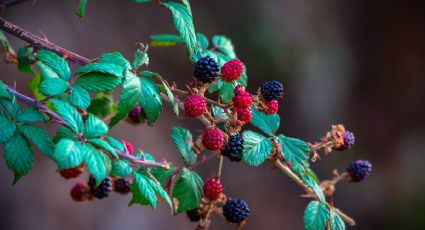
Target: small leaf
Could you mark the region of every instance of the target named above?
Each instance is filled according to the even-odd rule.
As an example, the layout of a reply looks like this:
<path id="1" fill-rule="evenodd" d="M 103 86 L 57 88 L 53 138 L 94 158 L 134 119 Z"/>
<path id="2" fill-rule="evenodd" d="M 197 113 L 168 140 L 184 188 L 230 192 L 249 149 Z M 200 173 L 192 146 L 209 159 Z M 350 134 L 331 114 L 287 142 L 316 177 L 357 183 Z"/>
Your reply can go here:
<path id="1" fill-rule="evenodd" d="M 75 85 L 83 88 L 91 92 L 107 92 L 112 90 L 116 88 L 121 82 L 121 78 L 109 74 L 96 72 L 92 72 L 83 75 L 79 77 L 76 81 Z"/>
<path id="2" fill-rule="evenodd" d="M 133 170 L 132 169 L 126 161 L 120 160 L 116 160 L 118 161 L 113 161 L 112 164 L 111 176 L 114 176 L 123 177 L 127 176 L 131 174 Z"/>
<path id="3" fill-rule="evenodd" d="M 96 182 L 98 186 L 106 176 L 107 175 L 107 171 L 105 165 L 103 157 L 104 153 L 103 153 L 94 147 L 88 144 L 82 146 L 85 152 L 84 161 L 85 164 L 87 168 L 91 175 L 95 178 Z"/>
<path id="4" fill-rule="evenodd" d="M 102 120 L 91 114 L 88 114 L 88 116 L 85 122 L 85 130 L 83 134 L 84 137 L 89 138 L 93 138 L 98 137 L 104 135 L 108 132 L 108 128 L 106 124 Z"/>
<path id="5" fill-rule="evenodd" d="M 15 123 L 14 123 L 8 119 L 2 116 L 0 116 L 0 144 L 2 144 L 10 138 L 12 137 L 15 132 L 16 128 L 16 127 Z"/>
<path id="6" fill-rule="evenodd" d="M 124 56 L 120 53 L 118 52 L 115 52 L 111 53 L 103 53 L 98 63 L 111 63 L 121 67 L 124 69 L 129 69 L 131 66 L 128 60 L 126 60 Z"/>
<path id="7" fill-rule="evenodd" d="M 160 34 L 158 35 L 151 35 L 150 40 L 151 38 L 150 46 L 155 47 L 163 47 L 174 46 L 176 45 L 184 42 L 182 38 L 178 35 L 164 34 Z"/>
<path id="8" fill-rule="evenodd" d="M 147 180 L 152 189 L 161 197 L 168 203 L 171 209 L 172 209 L 172 203 L 170 198 L 168 194 L 161 186 L 162 185 L 157 184 L 154 180 L 150 179 Z"/>
<path id="9" fill-rule="evenodd" d="M 5 86 L 1 80 L 0 81 L 0 98 L 6 99 L 10 99 L 10 95 L 8 91 L 6 90 Z"/>
<path id="10" fill-rule="evenodd" d="M 107 63 L 101 62 L 99 63 L 90 63 L 79 68 L 75 73 L 78 74 L 96 73 L 100 73 L 109 74 L 120 78 L 124 76 L 124 68 L 113 63 Z"/>
<path id="11" fill-rule="evenodd" d="M 38 87 L 41 81 L 41 77 L 40 73 L 34 73 L 33 77 L 29 83 L 28 82 L 28 87 L 34 96 L 35 99 L 38 100 L 42 100 L 46 98 L 44 95 L 39 92 L 39 88 Z"/>
<path id="12" fill-rule="evenodd" d="M 203 186 L 203 182 L 199 175 L 195 172 L 189 170 L 184 167 L 181 171 L 179 178 L 175 184 L 172 196 L 173 198 L 177 199 L 178 203 L 177 214 L 196 208 L 200 203 L 203 196 L 203 192 L 202 188 Z"/>
<path id="13" fill-rule="evenodd" d="M 197 156 L 192 149 L 193 145 L 192 135 L 191 134 L 189 130 L 183 128 L 177 127 L 173 127 L 171 130 L 170 134 L 176 147 L 181 154 L 183 158 L 185 163 L 188 165 L 193 165 L 197 160 Z"/>
<path id="14" fill-rule="evenodd" d="M 114 149 L 109 143 L 104 140 L 96 138 L 97 139 L 88 139 L 88 142 L 103 149 L 107 151 L 113 156 L 118 159 L 119 158 L 118 155 Z"/>
<path id="15" fill-rule="evenodd" d="M 305 174 L 303 178 L 303 182 L 311 188 L 316 195 L 320 200 L 322 202 L 326 202 L 325 195 L 324 197 L 323 191 L 321 187 L 315 180 L 315 179 L 308 174 Z"/>
<path id="16" fill-rule="evenodd" d="M 112 147 L 122 151 L 125 149 L 125 146 L 119 141 L 114 138 L 110 137 L 111 136 L 106 136 L 107 141 L 111 144 Z"/>
<path id="17" fill-rule="evenodd" d="M 253 106 L 251 107 L 252 111 L 252 118 L 251 123 L 255 126 L 262 130 L 265 133 L 269 135 L 273 135 L 277 130 L 279 128 L 280 122 L 280 118 L 278 114 L 268 115 L 264 113 L 259 111 Z"/>
<path id="18" fill-rule="evenodd" d="M 236 58 L 236 56 L 233 45 L 230 39 L 225 36 L 217 35 L 215 36 L 213 36 L 212 41 L 215 47 L 222 52 L 227 56 L 232 59 Z"/>
<path id="19" fill-rule="evenodd" d="M 149 63 L 149 57 L 145 49 L 144 50 L 144 46 L 143 46 L 139 48 L 139 49 L 135 51 L 133 57 L 134 55 L 134 60 L 132 64 L 132 68 L 135 70 L 137 70 L 140 66 L 145 65 L 147 66 Z"/>
<path id="20" fill-rule="evenodd" d="M 305 230 L 324 230 L 326 226 L 327 222 L 329 218 L 329 211 L 325 204 L 321 203 L 318 201 L 312 200 L 308 205 L 305 210 L 304 215 L 304 222 Z"/>
<path id="21" fill-rule="evenodd" d="M 0 100 L 0 115 L 5 115 L 5 113 L 9 115 L 9 116 L 16 117 L 19 111 L 19 106 L 17 103 L 16 98 L 12 95 L 10 99 L 2 100 Z"/>
<path id="22" fill-rule="evenodd" d="M 36 57 L 46 65 L 52 69 L 53 71 L 59 75 L 59 77 L 66 81 L 69 81 L 71 77 L 71 72 L 67 62 L 57 54 L 47 50 L 39 50 L 36 55 Z"/>
<path id="23" fill-rule="evenodd" d="M 88 92 L 84 89 L 82 87 L 76 86 L 72 86 L 71 89 L 71 94 L 69 95 L 69 99 L 72 104 L 77 107 L 81 109 L 86 109 L 90 104 L 90 96 Z"/>
<path id="24" fill-rule="evenodd" d="M 23 176 L 30 172 L 32 168 L 34 158 L 32 152 L 30 145 L 26 139 L 16 132 L 4 145 L 3 148 L 5 162 L 7 166 L 14 174 L 14 178 L 13 185 Z"/>
<path id="25" fill-rule="evenodd" d="M 95 98 L 95 99 L 90 102 L 90 106 L 87 108 L 87 112 L 91 113 L 101 118 L 103 118 L 109 115 L 115 110 L 115 106 L 114 104 L 112 95 L 108 95 L 103 93 L 98 93 Z"/>
<path id="26" fill-rule="evenodd" d="M 242 135 L 243 135 L 243 141 L 244 139 L 243 148 L 243 161 L 252 166 L 258 166 L 264 162 L 268 157 L 270 153 L 272 150 L 272 143 L 270 139 L 265 137 L 260 134 L 250 131 L 244 131 Z"/>
<path id="27" fill-rule="evenodd" d="M 160 182 L 162 186 L 165 186 L 168 179 L 175 173 L 176 169 L 174 166 L 172 166 L 168 169 L 162 168 L 151 168 L 150 171 L 155 178 Z"/>
<path id="28" fill-rule="evenodd" d="M 294 172 L 300 176 L 304 174 L 305 169 L 309 166 L 308 159 L 309 159 L 308 154 L 310 150 L 307 143 L 301 140 L 287 137 L 282 134 L 278 135 L 278 142 L 282 148 L 281 150 L 284 160 L 291 168 Z"/>
<path id="29" fill-rule="evenodd" d="M 87 0 L 80 0 L 76 13 L 77 16 L 81 18 L 83 18 L 85 13 L 85 11 Z"/>
<path id="30" fill-rule="evenodd" d="M 136 77 L 134 77 L 123 83 L 123 89 L 120 96 L 120 102 L 118 103 L 116 115 L 113 117 L 109 125 L 111 128 L 121 120 L 126 117 L 129 112 L 135 107 L 140 100 L 142 93 L 142 88 L 140 78 Z"/>
<path id="31" fill-rule="evenodd" d="M 130 187 L 133 194 L 133 196 L 130 202 L 130 205 L 135 203 L 143 205 L 149 205 L 153 208 L 155 208 L 157 203 L 157 198 L 154 190 L 150 185 L 148 181 L 150 179 L 143 175 L 139 173 L 134 172 L 133 174 L 134 178 L 133 182 Z"/>
<path id="32" fill-rule="evenodd" d="M 42 128 L 34 126 L 28 125 L 21 125 L 19 128 L 26 138 L 30 140 L 33 144 L 37 146 L 40 151 L 50 158 L 53 156 L 55 147 L 53 142 L 48 135 L 46 131 Z"/>
<path id="33" fill-rule="evenodd" d="M 198 43 L 199 46 L 204 49 L 207 49 L 209 45 L 209 42 L 207 38 L 204 34 L 200 33 L 196 33 L 196 35 Z"/>
<path id="34" fill-rule="evenodd" d="M 217 120 L 221 120 L 223 121 L 228 119 L 228 115 L 225 113 L 224 109 L 221 108 L 217 106 L 212 106 L 212 112 L 214 116 L 214 118 L 219 119 Z"/>
<path id="35" fill-rule="evenodd" d="M 67 122 L 69 126 L 73 131 L 78 133 L 84 131 L 84 125 L 81 116 L 75 108 L 68 104 L 59 100 L 55 99 L 51 99 L 50 101 L 53 105 L 57 113 L 62 116 L 63 119 Z"/>
<path id="36" fill-rule="evenodd" d="M 172 106 L 174 112 L 178 117 L 179 115 L 179 108 L 176 100 L 174 95 L 165 82 L 162 78 L 163 77 L 159 77 L 161 81 L 162 82 L 160 87 L 160 91 L 166 95 Z M 159 76 L 158 74 L 157 76 Z"/>
<path id="37" fill-rule="evenodd" d="M 31 68 L 31 63 L 30 59 L 29 59 L 33 51 L 33 47 L 22 47 L 18 49 L 17 57 L 18 61 L 18 69 L 22 72 L 32 74 L 33 72 Z"/>
<path id="38" fill-rule="evenodd" d="M 39 86 L 39 89 L 42 94 L 48 96 L 56 96 L 61 94 L 65 92 L 68 88 L 68 83 L 62 79 L 58 78 L 50 78 L 48 79 L 42 80 Z"/>
<path id="39" fill-rule="evenodd" d="M 44 62 L 39 61 L 35 63 L 40 71 L 41 83 L 41 81 L 54 78 L 57 79 L 61 79 L 57 73 L 52 69 L 48 66 L 43 63 Z"/>
<path id="40" fill-rule="evenodd" d="M 234 95 L 234 88 L 236 87 L 237 83 L 233 81 L 234 82 L 223 82 L 221 87 L 219 90 L 219 94 L 220 98 L 223 103 L 229 103 Z"/>
<path id="41" fill-rule="evenodd" d="M 330 224 L 330 230 L 344 230 L 346 229 L 345 224 L 342 218 L 332 209 L 331 208 L 330 215 L 330 221 L 329 226 Z"/>
<path id="42" fill-rule="evenodd" d="M 146 113 L 148 124 L 151 125 L 155 122 L 159 115 L 161 111 L 162 105 L 162 98 L 161 98 L 159 90 L 155 83 L 149 79 L 145 78 L 141 78 L 141 93 L 140 104 Z"/>
<path id="43" fill-rule="evenodd" d="M 54 144 L 55 143 L 57 143 L 62 139 L 70 139 L 76 141 L 78 140 L 78 136 L 71 130 L 64 126 L 60 126 L 58 130 L 53 139 Z"/>
<path id="44" fill-rule="evenodd" d="M 53 159 L 55 160 L 58 165 L 59 170 L 76 167 L 80 165 L 83 161 L 84 157 L 86 153 L 83 145 L 80 143 L 73 140 L 67 139 L 61 139 L 56 145 L 55 150 L 53 155 Z"/>
<path id="45" fill-rule="evenodd" d="M 44 122 L 45 120 L 45 116 L 37 109 L 33 107 L 27 107 L 27 108 L 18 113 L 17 118 L 16 116 L 17 121 L 25 123 L 30 122 Z"/>

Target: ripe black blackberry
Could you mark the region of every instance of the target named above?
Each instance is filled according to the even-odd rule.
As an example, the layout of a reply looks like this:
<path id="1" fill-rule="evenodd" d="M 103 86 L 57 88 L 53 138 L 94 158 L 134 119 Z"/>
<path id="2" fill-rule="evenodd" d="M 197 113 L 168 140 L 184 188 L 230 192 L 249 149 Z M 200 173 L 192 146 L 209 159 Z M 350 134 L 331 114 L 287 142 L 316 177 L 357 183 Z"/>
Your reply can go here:
<path id="1" fill-rule="evenodd" d="M 206 56 L 201 58 L 196 62 L 194 70 L 194 75 L 197 80 L 203 83 L 210 83 L 212 82 L 218 77 L 219 73 L 219 67 L 216 61 L 212 58 L 208 56 Z"/>
<path id="2" fill-rule="evenodd" d="M 223 214 L 227 221 L 231 222 L 232 223 L 239 223 L 245 220 L 248 216 L 250 211 L 246 202 L 242 200 L 238 199 L 232 199 L 230 198 L 225 204 L 223 207 Z"/>
<path id="3" fill-rule="evenodd" d="M 108 193 L 112 190 L 112 186 L 111 181 L 109 177 L 107 177 L 97 186 L 96 187 L 96 182 L 94 178 L 91 175 L 89 178 L 88 184 L 90 188 L 90 193 L 95 197 L 99 199 L 102 199 L 108 196 L 109 195 Z"/>
<path id="4" fill-rule="evenodd" d="M 372 169 L 372 165 L 369 161 L 365 160 L 357 160 L 357 161 L 350 163 L 350 164 L 347 169 L 348 175 L 349 173 L 349 178 L 350 182 L 358 182 L 362 181 L 365 177 L 369 175 Z"/>
<path id="5" fill-rule="evenodd" d="M 283 85 L 279 81 L 273 80 L 274 81 L 270 81 L 263 83 L 260 89 L 261 94 L 265 101 L 269 101 L 276 100 L 282 97 L 283 97 Z"/>
<path id="6" fill-rule="evenodd" d="M 242 160 L 243 156 L 242 151 L 243 153 L 243 140 L 240 134 L 238 133 L 237 133 L 230 135 L 228 143 L 222 151 L 221 153 L 224 157 L 225 156 L 231 160 L 229 161 L 235 162 L 239 162 Z"/>
<path id="7" fill-rule="evenodd" d="M 201 218 L 201 216 L 198 209 L 196 208 L 191 210 L 190 210 L 186 212 L 187 216 L 191 222 L 198 222 Z"/>
<path id="8" fill-rule="evenodd" d="M 114 191 L 122 194 L 126 194 L 130 192 L 130 180 L 126 178 L 119 178 L 114 181 Z"/>

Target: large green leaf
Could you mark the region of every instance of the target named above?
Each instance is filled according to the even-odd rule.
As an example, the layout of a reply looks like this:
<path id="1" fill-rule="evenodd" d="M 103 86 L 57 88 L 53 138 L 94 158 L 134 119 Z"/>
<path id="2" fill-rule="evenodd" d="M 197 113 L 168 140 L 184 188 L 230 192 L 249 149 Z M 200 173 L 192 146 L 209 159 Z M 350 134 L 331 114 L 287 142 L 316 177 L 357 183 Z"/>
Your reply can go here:
<path id="1" fill-rule="evenodd" d="M 183 158 L 185 163 L 188 165 L 193 165 L 197 160 L 197 156 L 192 149 L 193 145 L 193 144 L 192 136 L 189 130 L 179 127 L 173 127 L 170 132 L 170 135 L 176 147 L 181 154 Z"/>
<path id="2" fill-rule="evenodd" d="M 76 167 L 80 165 L 83 161 L 86 152 L 83 145 L 80 143 L 70 139 L 61 139 L 56 145 L 55 150 L 53 155 L 53 159 L 55 160 L 58 165 L 59 170 Z"/>
<path id="3" fill-rule="evenodd" d="M 202 188 L 203 186 L 203 182 L 200 176 L 195 172 L 189 170 L 185 168 L 183 168 L 180 173 L 180 177 L 175 184 L 173 192 L 172 197 L 178 201 L 177 214 L 196 208 L 200 203 L 203 196 L 203 192 Z"/>
<path id="4" fill-rule="evenodd" d="M 75 73 L 78 74 L 85 74 L 95 72 L 113 75 L 113 76 L 120 77 L 120 78 L 124 76 L 124 68 L 113 63 L 105 63 L 101 62 L 99 63 L 90 63 L 79 68 Z"/>
<path id="5" fill-rule="evenodd" d="M 268 157 L 272 149 L 272 143 L 270 139 L 252 131 L 244 131 L 242 135 L 244 140 L 243 147 L 243 161 L 248 164 L 252 166 L 258 166 L 262 164 Z"/>
<path id="6" fill-rule="evenodd" d="M 69 95 L 69 99 L 72 104 L 77 107 L 81 109 L 86 109 L 90 104 L 90 96 L 88 92 L 84 89 L 82 87 L 76 86 L 72 86 L 71 89 L 71 94 Z"/>
<path id="7" fill-rule="evenodd" d="M 312 176 L 309 175 L 311 174 L 305 174 L 303 177 L 303 182 L 311 188 L 313 192 L 314 192 L 321 202 L 326 202 L 326 200 L 323 192 L 321 187 Z"/>
<path id="8" fill-rule="evenodd" d="M 123 177 L 127 176 L 131 174 L 133 170 L 132 169 L 126 161 L 122 160 L 116 160 L 118 161 L 113 161 L 112 164 L 111 176 L 116 176 Z"/>
<path id="9" fill-rule="evenodd" d="M 136 172 L 134 172 L 133 175 L 134 178 L 133 182 L 130 187 L 133 194 L 132 198 L 130 202 L 130 205 L 134 204 L 149 205 L 153 208 L 155 208 L 157 203 L 157 199 L 156 194 L 154 190 L 151 186 L 148 180 L 152 180 L 150 178 L 146 177 L 146 176 Z"/>
<path id="10" fill-rule="evenodd" d="M 118 155 L 115 150 L 109 143 L 102 139 L 96 138 L 92 139 L 88 139 L 87 141 L 92 144 L 107 151 L 108 152 L 113 156 L 118 159 L 119 156 Z"/>
<path id="11" fill-rule="evenodd" d="M 84 131 L 84 125 L 81 116 L 76 109 L 67 103 L 64 102 L 56 99 L 51 99 L 50 101 L 53 105 L 57 113 L 62 116 L 62 117 L 73 131 L 79 133 Z"/>
<path id="12" fill-rule="evenodd" d="M 39 110 L 34 107 L 27 107 L 27 108 L 19 112 L 16 118 L 17 120 L 17 121 L 25 123 L 30 122 L 43 122 L 45 121 L 45 117 Z"/>
<path id="13" fill-rule="evenodd" d="M 108 128 L 106 124 L 100 119 L 94 115 L 90 114 L 88 114 L 88 116 L 85 122 L 85 126 L 84 137 L 89 138 L 93 138 L 98 137 L 104 135 L 108 132 Z"/>
<path id="14" fill-rule="evenodd" d="M 232 59 L 236 58 L 236 53 L 235 55 L 234 47 L 230 39 L 225 36 L 219 35 L 215 35 L 217 36 L 213 36 L 212 41 L 215 47 L 222 52 L 227 56 Z"/>
<path id="15" fill-rule="evenodd" d="M 301 176 L 303 175 L 305 170 L 309 165 L 308 161 L 309 157 L 308 155 L 310 150 L 308 144 L 301 140 L 284 136 L 283 134 L 280 134 L 277 140 L 281 147 L 281 150 L 284 161 L 289 165 L 294 172 Z"/>
<path id="16" fill-rule="evenodd" d="M 40 151 L 50 158 L 53 156 L 54 152 L 54 144 L 52 140 L 50 138 L 45 130 L 45 129 L 39 127 L 28 125 L 21 125 L 19 128 L 26 138 L 30 140 L 31 142 L 37 146 Z"/>
<path id="17" fill-rule="evenodd" d="M 84 16 L 87 2 L 87 0 L 80 0 L 76 13 L 77 16 L 81 18 L 85 17 Z"/>
<path id="18" fill-rule="evenodd" d="M 192 14 L 188 0 L 182 0 L 183 4 L 181 3 L 171 1 L 164 3 L 164 6 L 168 8 L 172 12 L 175 26 L 184 42 L 185 42 L 188 49 L 191 60 L 196 61 L 199 57 L 197 51 L 199 47 L 197 41 L 192 16 Z"/>
<path id="19" fill-rule="evenodd" d="M 132 66 L 130 64 L 121 53 L 117 52 L 112 52 L 114 53 L 105 53 L 103 54 L 98 62 L 101 63 L 111 63 L 121 67 L 124 69 L 128 69 Z"/>
<path id="20" fill-rule="evenodd" d="M 13 183 L 15 184 L 20 178 L 28 173 L 32 168 L 34 158 L 32 152 L 30 145 L 27 140 L 23 136 L 16 132 L 3 146 L 4 158 L 7 166 L 14 174 L 14 179 Z"/>
<path id="21" fill-rule="evenodd" d="M 42 94 L 48 96 L 54 96 L 59 95 L 65 92 L 68 88 L 68 83 L 62 79 L 58 78 L 47 78 L 49 79 L 42 80 L 39 86 L 39 89 Z"/>
<path id="22" fill-rule="evenodd" d="M 79 86 L 89 91 L 94 92 L 107 92 L 112 90 L 116 88 L 121 82 L 121 78 L 110 74 L 97 72 L 90 72 L 79 77 L 76 82 L 75 85 Z"/>
<path id="23" fill-rule="evenodd" d="M 141 93 L 140 104 L 146 113 L 148 124 L 151 125 L 155 122 L 159 115 L 161 111 L 162 105 L 162 98 L 161 98 L 159 89 L 154 82 L 149 79 L 145 78 L 141 78 Z"/>
<path id="24" fill-rule="evenodd" d="M 305 230 L 324 230 L 326 226 L 327 222 L 329 218 L 329 211 L 326 205 L 318 201 L 314 200 L 308 204 L 308 205 L 305 210 L 304 215 L 304 220 Z"/>
<path id="25" fill-rule="evenodd" d="M 6 141 L 13 136 L 14 132 L 15 134 L 16 127 L 15 123 L 14 123 L 8 119 L 2 116 L 0 116 L 0 144 L 4 143 Z"/>
<path id="26" fill-rule="evenodd" d="M 83 145 L 83 147 L 85 152 L 84 161 L 84 162 L 87 168 L 91 175 L 95 178 L 96 182 L 97 185 L 101 183 L 103 179 L 107 176 L 107 171 L 103 157 L 104 153 L 100 151 L 91 145 L 87 144 Z"/>
<path id="27" fill-rule="evenodd" d="M 36 55 L 37 58 L 42 62 L 49 67 L 61 77 L 64 81 L 69 81 L 71 77 L 71 72 L 67 62 L 57 54 L 47 50 L 39 50 Z"/>
<path id="28" fill-rule="evenodd" d="M 335 211 L 331 209 L 330 214 L 330 221 L 329 226 L 330 224 L 330 230 L 344 230 L 346 229 L 345 224 L 343 220 Z"/>
<path id="29" fill-rule="evenodd" d="M 109 125 L 111 127 L 115 125 L 121 120 L 127 116 L 127 115 L 137 104 L 140 101 L 142 93 L 142 85 L 140 78 L 136 77 L 133 77 L 123 83 L 123 89 L 120 96 L 120 101 L 117 107 L 117 113 L 112 119 Z"/>
<path id="30" fill-rule="evenodd" d="M 164 34 L 160 34 L 158 35 L 151 35 L 150 39 L 151 39 L 150 45 L 153 47 L 163 47 L 174 46 L 176 45 L 184 42 L 182 38 L 178 35 Z"/>
<path id="31" fill-rule="evenodd" d="M 255 126 L 262 130 L 265 133 L 271 136 L 272 135 L 276 132 L 279 127 L 280 123 L 280 118 L 278 114 L 268 115 L 255 109 L 254 105 L 251 107 L 252 111 L 252 118 L 251 123 Z"/>

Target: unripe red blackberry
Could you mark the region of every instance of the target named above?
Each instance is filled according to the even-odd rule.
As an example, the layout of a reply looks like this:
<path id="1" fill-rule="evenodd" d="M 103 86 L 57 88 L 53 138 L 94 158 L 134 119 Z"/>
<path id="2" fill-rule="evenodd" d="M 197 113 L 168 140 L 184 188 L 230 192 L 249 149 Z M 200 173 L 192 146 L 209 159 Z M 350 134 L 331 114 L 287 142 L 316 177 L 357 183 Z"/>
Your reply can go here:
<path id="1" fill-rule="evenodd" d="M 128 119 L 130 122 L 131 123 L 142 123 L 146 121 L 146 115 L 142 107 L 138 105 L 137 104 L 128 114 Z"/>
<path id="2" fill-rule="evenodd" d="M 250 122 L 252 118 L 252 111 L 250 107 L 246 108 L 236 108 L 237 118 L 240 121 L 244 122 L 245 124 Z"/>
<path id="3" fill-rule="evenodd" d="M 236 162 L 240 162 L 243 158 L 243 140 L 240 134 L 238 133 L 237 133 L 230 135 L 228 143 L 222 151 L 221 153 L 224 157 L 225 156 L 231 160 L 229 161 Z"/>
<path id="4" fill-rule="evenodd" d="M 225 204 L 223 207 L 223 214 L 227 221 L 231 222 L 232 223 L 239 223 L 245 220 L 248 216 L 250 211 L 248 206 L 246 202 L 242 200 L 238 199 L 232 199 L 230 198 Z"/>
<path id="5" fill-rule="evenodd" d="M 349 131 L 345 131 L 343 135 L 343 139 L 344 143 L 337 148 L 335 148 L 335 150 L 342 151 L 348 150 L 349 149 L 354 145 L 355 141 L 355 137 L 353 133 Z"/>
<path id="6" fill-rule="evenodd" d="M 191 222 L 198 222 L 201 218 L 201 216 L 198 209 L 196 208 L 191 210 L 190 210 L 186 212 L 187 216 Z"/>
<path id="7" fill-rule="evenodd" d="M 96 182 L 94 178 L 91 175 L 88 182 L 88 184 L 90 188 L 90 193 L 95 197 L 99 199 L 104 199 L 102 198 L 108 197 L 109 194 L 108 193 L 112 190 L 112 186 L 111 181 L 109 177 L 107 177 L 97 186 L 96 187 Z"/>
<path id="8" fill-rule="evenodd" d="M 235 94 L 232 99 L 234 107 L 238 109 L 241 108 L 245 108 L 250 107 L 252 103 L 252 99 L 250 94 L 244 90 L 242 90 L 242 85 L 237 85 L 234 91 Z"/>
<path id="9" fill-rule="evenodd" d="M 90 191 L 89 187 L 86 183 L 80 182 L 78 184 L 77 182 L 71 190 L 70 189 L 70 194 L 73 200 L 76 201 L 80 202 L 83 201 L 88 200 L 90 196 Z"/>
<path id="10" fill-rule="evenodd" d="M 216 61 L 212 58 L 208 56 L 206 56 L 201 58 L 196 62 L 194 70 L 194 75 L 197 80 L 203 83 L 210 83 L 212 82 L 218 77 L 219 73 L 219 67 Z"/>
<path id="11" fill-rule="evenodd" d="M 121 193 L 122 194 L 126 194 L 130 192 L 130 180 L 126 178 L 119 178 L 115 180 L 114 181 L 114 185 L 113 187 L 115 192 Z"/>
<path id="12" fill-rule="evenodd" d="M 243 67 L 243 63 L 238 59 L 234 59 L 234 60 L 229 61 L 224 64 L 221 69 L 221 75 L 220 75 L 226 82 L 230 82 L 236 80 L 242 75 L 244 66 Z"/>
<path id="13" fill-rule="evenodd" d="M 203 186 L 203 190 L 204 194 L 209 200 L 214 201 L 220 198 L 223 188 L 220 182 L 220 181 L 217 180 L 213 178 L 211 178 L 205 182 Z"/>
<path id="14" fill-rule="evenodd" d="M 122 140 L 122 142 L 124 145 L 126 149 L 130 155 L 133 155 L 134 152 L 132 144 L 124 140 Z"/>
<path id="15" fill-rule="evenodd" d="M 221 131 L 217 128 L 208 128 L 204 133 L 202 139 L 202 143 L 203 145 L 206 149 L 215 151 L 219 150 L 223 147 L 224 141 L 224 137 Z"/>
<path id="16" fill-rule="evenodd" d="M 261 94 L 265 101 L 270 101 L 278 99 L 283 97 L 283 84 L 278 81 L 274 80 L 272 81 L 264 82 L 260 89 Z"/>
<path id="17" fill-rule="evenodd" d="M 357 160 L 357 161 L 350 163 L 350 164 L 347 169 L 347 171 L 349 175 L 349 181 L 352 182 L 358 182 L 362 181 L 365 177 L 369 175 L 372 169 L 372 165 L 369 161 L 365 160 Z"/>
<path id="18" fill-rule="evenodd" d="M 189 95 L 184 101 L 184 106 L 185 114 L 189 117 L 197 117 L 201 115 L 205 112 L 207 104 L 204 98 L 200 95 L 196 94 L 191 94 L 193 95 Z"/>
<path id="19" fill-rule="evenodd" d="M 278 107 L 279 105 L 277 100 L 271 100 L 273 101 L 266 102 L 266 107 L 264 112 L 269 115 L 271 115 L 277 113 L 278 109 Z"/>
<path id="20" fill-rule="evenodd" d="M 79 166 L 72 168 L 64 169 L 60 171 L 59 172 L 62 177 L 66 179 L 76 178 L 80 176 L 83 172 L 84 171 L 83 166 Z"/>

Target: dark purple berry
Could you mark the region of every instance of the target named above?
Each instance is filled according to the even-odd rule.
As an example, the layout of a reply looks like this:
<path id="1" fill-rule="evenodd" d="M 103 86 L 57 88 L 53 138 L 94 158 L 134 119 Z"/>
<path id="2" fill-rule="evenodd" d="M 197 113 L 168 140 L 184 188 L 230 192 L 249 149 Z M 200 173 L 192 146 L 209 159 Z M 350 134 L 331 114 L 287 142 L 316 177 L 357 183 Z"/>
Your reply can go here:
<path id="1" fill-rule="evenodd" d="M 125 178 L 119 178 L 114 181 L 114 191 L 122 194 L 126 194 L 130 192 L 130 183 L 129 179 Z"/>
<path id="2" fill-rule="evenodd" d="M 108 196 L 109 195 L 108 193 L 112 190 L 112 186 L 111 181 L 109 177 L 107 177 L 97 186 L 96 187 L 96 182 L 94 178 L 91 175 L 89 178 L 88 184 L 90 188 L 90 193 L 95 197 L 99 199 L 102 199 Z"/>
<path id="3" fill-rule="evenodd" d="M 223 214 L 227 221 L 228 221 L 232 223 L 239 223 L 245 220 L 248 216 L 250 211 L 246 202 L 242 200 L 238 199 L 229 199 L 225 204 L 223 207 Z"/>
<path id="4" fill-rule="evenodd" d="M 261 94 L 265 101 L 269 101 L 276 100 L 283 97 L 283 84 L 278 81 L 274 80 L 272 81 L 264 82 L 260 89 Z"/>
<path id="5" fill-rule="evenodd" d="M 139 123 L 141 120 L 141 114 L 142 110 L 141 106 L 136 106 L 129 112 L 128 117 L 135 123 Z"/>
<path id="6" fill-rule="evenodd" d="M 219 67 L 216 61 L 212 58 L 208 56 L 206 56 L 201 58 L 196 62 L 194 70 L 194 75 L 197 80 L 203 83 L 210 83 L 212 82 L 218 77 L 219 73 Z"/>
<path id="7" fill-rule="evenodd" d="M 186 212 L 187 216 L 191 222 L 198 222 L 201 218 L 201 214 L 200 216 L 199 212 L 197 208 L 190 210 Z"/>
<path id="8" fill-rule="evenodd" d="M 347 171 L 349 175 L 349 178 L 351 182 L 358 182 L 362 181 L 365 177 L 369 175 L 372 169 L 372 165 L 369 161 L 365 160 L 358 160 L 354 162 L 353 162 L 348 166 Z"/>
<path id="9" fill-rule="evenodd" d="M 339 146 L 339 147 L 335 149 L 339 151 L 344 151 L 349 149 L 354 145 L 355 141 L 355 137 L 353 133 L 349 131 L 345 131 L 343 135 L 343 144 Z"/>
<path id="10" fill-rule="evenodd" d="M 242 160 L 243 156 L 242 151 L 243 153 L 243 140 L 240 134 L 238 133 L 237 133 L 230 135 L 228 143 L 222 151 L 221 153 L 224 157 L 225 156 L 231 160 L 229 161 L 239 162 Z"/>

